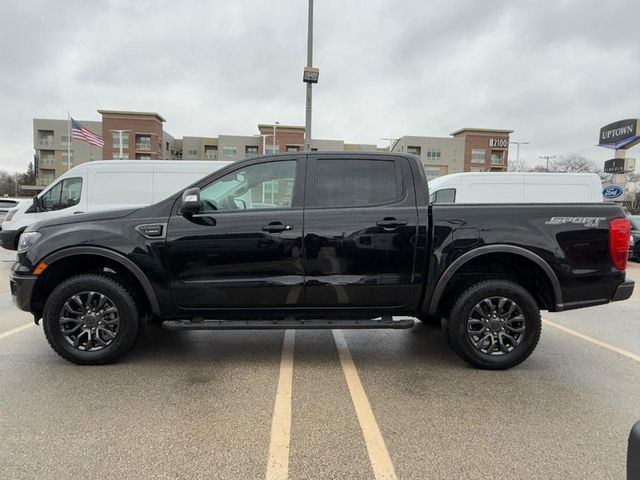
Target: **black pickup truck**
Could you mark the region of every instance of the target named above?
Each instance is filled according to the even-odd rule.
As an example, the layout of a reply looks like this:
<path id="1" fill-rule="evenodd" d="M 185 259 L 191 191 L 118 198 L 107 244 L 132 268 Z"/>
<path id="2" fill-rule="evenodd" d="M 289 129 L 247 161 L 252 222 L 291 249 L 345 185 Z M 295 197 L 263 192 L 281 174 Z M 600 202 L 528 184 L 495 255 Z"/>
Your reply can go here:
<path id="1" fill-rule="evenodd" d="M 149 318 L 159 320 L 166 329 L 410 328 L 415 316 L 424 321 L 440 321 L 453 350 L 474 367 L 503 370 L 524 361 L 536 347 L 541 333 L 540 310 L 561 311 L 628 299 L 635 284 L 625 279 L 630 226 L 620 207 L 607 203 L 588 204 L 430 205 L 426 178 L 418 157 L 401 154 L 303 152 L 254 158 L 229 165 L 159 203 L 145 208 L 77 215 L 34 224 L 20 238 L 17 262 L 12 266 L 11 290 L 16 306 L 43 320 L 44 334 L 55 351 L 67 360 L 85 365 L 115 362 L 131 349 Z"/>

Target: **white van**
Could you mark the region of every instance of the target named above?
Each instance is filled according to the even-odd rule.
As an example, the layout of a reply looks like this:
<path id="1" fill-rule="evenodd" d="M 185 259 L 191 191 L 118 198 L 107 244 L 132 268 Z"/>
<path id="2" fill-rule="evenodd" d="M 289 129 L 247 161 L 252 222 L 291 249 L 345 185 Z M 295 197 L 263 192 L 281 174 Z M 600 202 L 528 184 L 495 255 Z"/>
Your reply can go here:
<path id="1" fill-rule="evenodd" d="M 578 203 L 603 202 L 601 180 L 597 174 L 587 173 L 531 173 L 509 172 L 467 172 L 442 176 L 429 181 L 430 203 Z"/>
<path id="2" fill-rule="evenodd" d="M 38 209 L 35 202 L 20 206 L 8 212 L 2 224 L 0 232 L 0 242 L 3 247 L 9 249 L 16 249 L 19 236 L 26 227 L 37 221 L 69 215 L 131 207 L 142 207 L 159 201 L 203 177 L 231 163 L 227 161 L 182 161 L 160 160 L 110 160 L 83 163 L 71 169 L 46 188 L 37 197 Z"/>

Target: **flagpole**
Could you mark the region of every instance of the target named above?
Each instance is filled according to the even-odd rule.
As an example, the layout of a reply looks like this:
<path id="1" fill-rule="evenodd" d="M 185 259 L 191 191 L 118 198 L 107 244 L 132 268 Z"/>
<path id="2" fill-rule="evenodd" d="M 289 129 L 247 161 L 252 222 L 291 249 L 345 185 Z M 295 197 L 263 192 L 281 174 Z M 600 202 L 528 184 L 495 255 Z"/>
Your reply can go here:
<path id="1" fill-rule="evenodd" d="M 68 161 L 67 166 L 67 172 L 70 168 L 71 150 L 71 122 L 70 111 L 68 111 L 68 142 L 67 147 L 68 145 L 67 151 L 68 155 L 67 160 Z"/>

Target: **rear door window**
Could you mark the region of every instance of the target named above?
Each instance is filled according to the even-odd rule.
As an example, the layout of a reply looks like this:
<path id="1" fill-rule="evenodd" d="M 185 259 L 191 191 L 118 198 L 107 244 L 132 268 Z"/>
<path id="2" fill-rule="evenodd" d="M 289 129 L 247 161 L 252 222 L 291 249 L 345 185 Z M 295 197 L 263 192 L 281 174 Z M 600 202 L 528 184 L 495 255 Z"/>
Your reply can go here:
<path id="1" fill-rule="evenodd" d="M 381 205 L 396 202 L 403 197 L 402 175 L 397 162 L 393 160 L 363 159 L 317 159 L 317 176 L 316 199 L 315 203 L 317 207 L 353 207 Z"/>
<path id="2" fill-rule="evenodd" d="M 455 203 L 456 189 L 452 188 L 440 190 L 431 195 L 432 203 Z"/>

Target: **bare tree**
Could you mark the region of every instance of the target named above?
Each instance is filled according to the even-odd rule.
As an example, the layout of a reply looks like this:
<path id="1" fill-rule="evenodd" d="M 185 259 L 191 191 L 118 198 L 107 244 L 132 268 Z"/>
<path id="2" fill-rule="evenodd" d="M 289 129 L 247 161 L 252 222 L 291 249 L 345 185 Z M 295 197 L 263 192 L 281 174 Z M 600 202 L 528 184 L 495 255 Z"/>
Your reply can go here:
<path id="1" fill-rule="evenodd" d="M 589 173 L 599 173 L 600 170 L 597 166 L 594 161 L 578 154 L 571 154 L 567 155 L 563 155 L 558 159 L 552 160 L 550 163 L 549 170 L 553 172 L 572 173 L 580 173 L 584 172 Z"/>
<path id="2" fill-rule="evenodd" d="M 508 163 L 508 171 L 511 172 L 523 172 L 527 171 L 527 166 L 524 160 L 523 159 L 517 160 L 512 160 L 510 159 Z"/>
<path id="3" fill-rule="evenodd" d="M 640 193 L 637 193 L 630 198 L 630 199 L 623 202 L 623 206 L 624 206 L 630 215 L 636 215 L 640 214 Z"/>
<path id="4" fill-rule="evenodd" d="M 532 168 L 527 170 L 527 171 L 531 172 L 542 173 L 547 173 L 550 171 L 543 165 L 537 165 Z"/>

